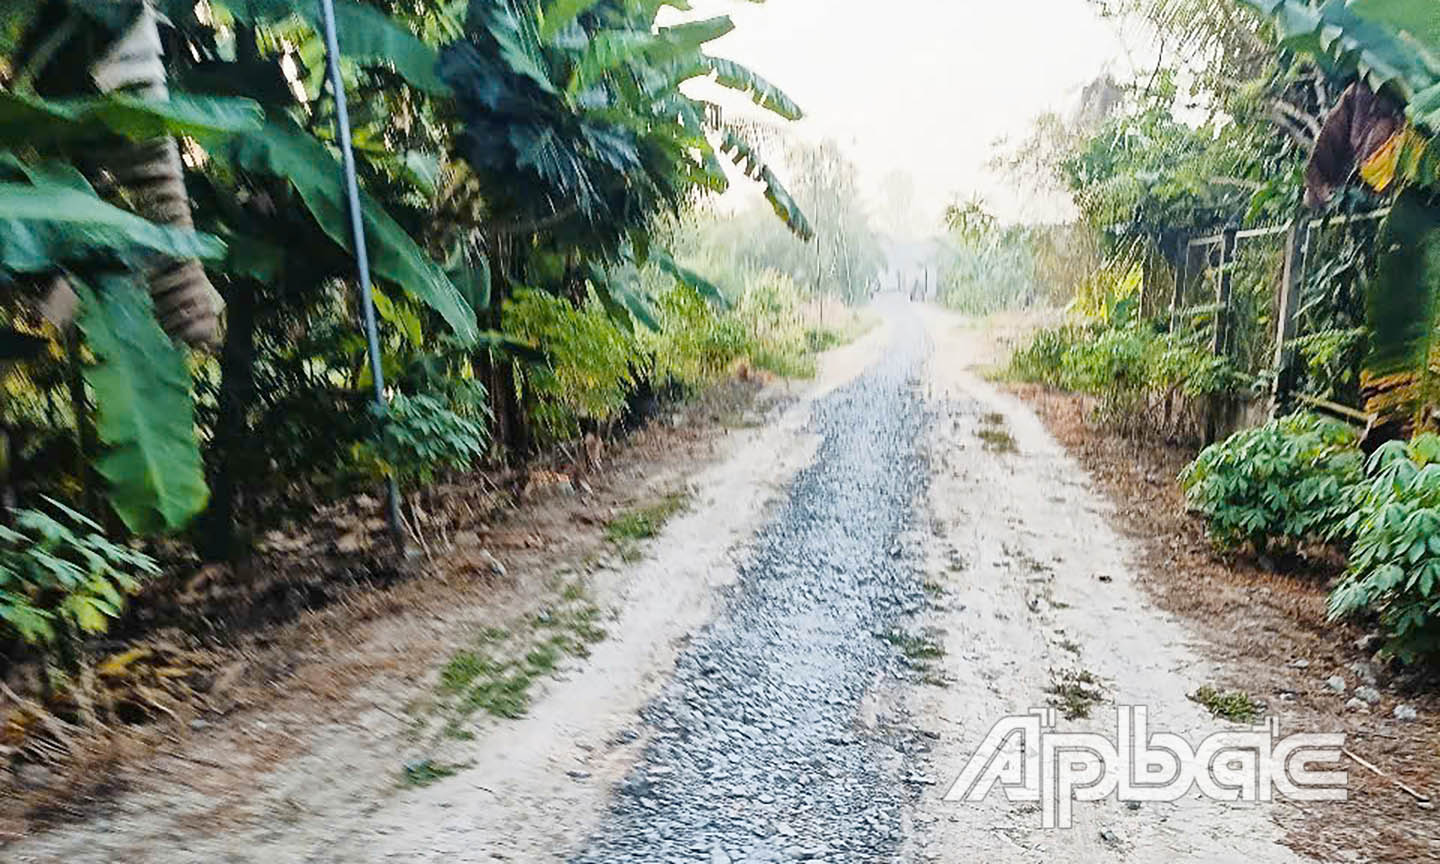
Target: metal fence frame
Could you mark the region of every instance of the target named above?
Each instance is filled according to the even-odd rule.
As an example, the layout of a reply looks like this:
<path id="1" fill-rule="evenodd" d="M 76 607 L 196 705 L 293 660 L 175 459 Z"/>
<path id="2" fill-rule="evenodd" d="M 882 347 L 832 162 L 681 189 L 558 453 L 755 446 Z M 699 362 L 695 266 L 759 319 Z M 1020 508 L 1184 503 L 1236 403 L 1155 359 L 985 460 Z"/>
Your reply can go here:
<path id="1" fill-rule="evenodd" d="M 1310 255 L 1316 229 L 1383 219 L 1389 212 L 1389 207 L 1345 216 L 1315 219 L 1297 219 L 1283 224 L 1242 229 L 1232 226 L 1213 229 L 1197 238 L 1181 233 L 1176 240 L 1176 278 L 1170 309 L 1170 325 L 1173 330 L 1177 325 L 1191 271 L 1203 273 L 1206 265 L 1196 266 L 1201 252 L 1209 259 L 1218 251 L 1219 258 L 1215 268 L 1214 300 L 1217 308 L 1210 349 L 1217 355 L 1226 353 L 1230 346 L 1231 284 L 1233 268 L 1241 241 L 1285 235 L 1282 275 L 1277 289 L 1274 356 L 1272 360 L 1273 382 L 1269 399 L 1269 411 L 1273 416 L 1286 401 L 1293 398 L 1350 421 L 1370 426 L 1374 421 L 1374 416 L 1346 406 L 1292 391 L 1295 381 L 1286 372 L 1292 364 L 1301 292 L 1310 264 Z M 1207 430 L 1207 438 L 1213 438 L 1213 430 Z"/>

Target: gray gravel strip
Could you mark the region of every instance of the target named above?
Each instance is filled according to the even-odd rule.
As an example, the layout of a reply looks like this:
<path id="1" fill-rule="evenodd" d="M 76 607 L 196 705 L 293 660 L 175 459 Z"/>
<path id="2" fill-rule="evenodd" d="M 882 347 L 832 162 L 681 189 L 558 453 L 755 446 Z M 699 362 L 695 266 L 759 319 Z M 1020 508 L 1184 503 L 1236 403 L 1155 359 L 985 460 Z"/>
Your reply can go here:
<path id="1" fill-rule="evenodd" d="M 923 334 L 913 315 L 901 315 L 887 358 L 850 385 L 820 400 L 813 411 L 813 429 L 824 438 L 813 465 L 799 473 L 773 519 L 761 530 L 738 581 L 717 617 L 680 655 L 671 683 L 642 713 L 651 739 L 639 763 L 618 789 L 610 813 L 575 864 L 791 861 L 870 862 L 896 860 L 902 837 L 901 808 L 911 798 L 905 735 L 866 731 L 855 723 L 861 700 L 876 682 L 909 674 L 897 649 L 879 635 L 906 627 L 925 601 L 917 565 L 907 555 L 902 535 L 911 530 L 928 475 L 920 449 L 927 417 L 917 386 Z"/>

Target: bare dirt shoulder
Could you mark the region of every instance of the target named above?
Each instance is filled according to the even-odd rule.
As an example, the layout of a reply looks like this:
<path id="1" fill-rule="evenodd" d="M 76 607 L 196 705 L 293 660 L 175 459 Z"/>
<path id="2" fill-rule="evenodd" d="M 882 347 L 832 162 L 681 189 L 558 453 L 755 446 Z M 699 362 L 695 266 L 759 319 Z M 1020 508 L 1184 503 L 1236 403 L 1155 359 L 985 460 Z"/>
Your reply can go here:
<path id="1" fill-rule="evenodd" d="M 557 860 L 582 839 L 640 746 L 634 714 L 661 682 L 685 635 L 708 619 L 715 589 L 734 579 L 733 549 L 752 533 L 769 500 L 812 454 L 814 442 L 803 430 L 809 402 L 859 373 L 886 343 L 884 326 L 822 358 L 814 381 L 771 384 L 754 401 L 705 402 L 635 436 L 579 494 L 538 472 L 519 506 L 499 522 L 454 518 L 427 537 L 430 555 L 417 573 L 382 586 L 362 586 L 289 624 L 262 628 L 244 640 L 206 689 L 223 697 L 223 710 L 196 712 L 133 737 L 131 750 L 89 763 L 108 778 L 93 794 L 66 795 L 60 808 L 12 820 L 5 860 L 21 862 L 207 862 L 423 860 Z M 445 715 L 435 695 L 442 674 L 490 634 L 546 633 L 554 618 L 584 609 L 584 646 L 552 659 L 524 694 L 516 719 L 496 719 L 483 710 Z M 618 544 L 605 531 L 610 520 L 658 501 L 683 501 L 686 507 L 653 539 Z"/>
<path id="2" fill-rule="evenodd" d="M 1195 647 L 1216 664 L 1220 685 L 1250 694 L 1280 721 L 1281 731 L 1344 731 L 1348 749 L 1389 776 L 1383 777 L 1347 758 L 1350 801 L 1337 803 L 1286 803 L 1273 810 L 1290 846 L 1323 861 L 1440 861 L 1440 820 L 1433 809 L 1401 788 L 1400 783 L 1434 800 L 1440 793 L 1440 698 L 1431 682 L 1379 661 L 1374 655 L 1374 641 L 1361 627 L 1325 621 L 1325 600 L 1333 568 L 1287 573 L 1267 571 L 1245 556 L 1220 556 L 1206 539 L 1201 522 L 1187 513 L 1175 476 L 1194 454 L 1159 442 L 1127 439 L 1104 432 L 1089 421 L 1091 406 L 1083 397 L 1032 386 L 1010 387 L 1041 419 L 1049 432 L 1085 470 L 1114 507 L 1111 523 L 1134 549 L 1139 582 L 1156 604 L 1201 636 Z M 1374 687 L 1380 700 L 1366 709 L 1346 708 L 1358 687 Z M 1401 704 L 1418 710 L 1417 720 L 1396 720 L 1393 710 Z M 1343 692 L 1327 683 L 1334 675 L 1344 680 Z"/>
<path id="3" fill-rule="evenodd" d="M 1227 727 L 1186 696 L 1197 687 L 1218 680 L 1221 670 L 1202 653 L 1196 632 L 1155 604 L 1144 589 L 1138 550 L 1110 525 L 1117 518 L 1103 491 L 1049 434 L 1028 406 L 977 376 L 975 367 L 993 358 L 992 334 L 960 317 L 932 309 L 928 315 L 932 354 L 926 383 L 935 417 L 932 427 L 928 588 L 935 600 L 927 621 L 945 656 L 933 664 L 942 679 L 916 691 L 910 709 L 933 733 L 927 784 L 916 807 L 916 858 L 945 862 L 1118 861 L 1144 862 L 1213 861 L 1296 862 L 1265 807 L 1227 804 L 1189 795 L 1180 800 L 1148 802 L 1135 809 L 1111 798 L 1075 804 L 1073 828 L 1045 829 L 1039 803 L 1008 801 L 998 788 L 979 801 L 946 802 L 943 796 L 993 725 L 1005 717 L 1048 706 L 1056 708 L 1056 732 L 1097 732 L 1114 741 L 1117 705 L 1146 705 L 1151 728 L 1180 734 L 1192 742 Z"/>

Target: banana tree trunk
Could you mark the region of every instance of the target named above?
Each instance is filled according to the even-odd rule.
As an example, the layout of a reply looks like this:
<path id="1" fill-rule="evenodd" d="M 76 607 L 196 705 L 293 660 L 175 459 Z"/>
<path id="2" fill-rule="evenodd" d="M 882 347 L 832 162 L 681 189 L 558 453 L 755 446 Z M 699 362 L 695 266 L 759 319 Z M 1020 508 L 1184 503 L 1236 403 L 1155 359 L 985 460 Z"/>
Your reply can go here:
<path id="1" fill-rule="evenodd" d="M 142 217 L 174 227 L 193 228 L 190 204 L 183 180 L 183 167 L 176 139 L 168 136 L 121 146 L 109 156 L 105 164 Z M 197 259 L 158 261 L 146 274 L 158 318 L 168 335 L 196 347 L 218 343 L 222 302 Z M 145 1 L 132 25 L 91 68 L 92 77 L 102 93 L 121 91 L 146 99 L 169 101 L 156 11 Z"/>

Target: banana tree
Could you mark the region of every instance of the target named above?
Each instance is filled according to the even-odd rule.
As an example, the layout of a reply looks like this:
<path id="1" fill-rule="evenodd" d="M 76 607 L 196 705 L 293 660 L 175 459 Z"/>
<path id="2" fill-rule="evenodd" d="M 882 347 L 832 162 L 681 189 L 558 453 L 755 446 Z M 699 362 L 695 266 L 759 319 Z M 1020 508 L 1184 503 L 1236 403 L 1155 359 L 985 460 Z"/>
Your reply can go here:
<path id="1" fill-rule="evenodd" d="M 0 148 L 9 147 L 2 177 L 15 200 L 33 207 L 4 206 L 0 281 L 7 298 L 68 286 L 30 304 L 51 310 L 55 293 L 78 292 L 80 328 L 99 363 L 86 369 L 104 453 L 99 463 L 115 510 L 134 531 L 180 528 L 206 501 L 184 355 L 157 332 L 194 343 L 213 342 L 218 318 L 208 279 L 214 278 L 230 303 L 229 326 L 222 355 L 219 422 L 211 421 L 220 487 L 214 523 L 229 529 L 235 472 L 227 454 L 244 452 L 253 423 L 255 345 L 272 311 L 334 302 L 334 281 L 346 275 L 349 242 L 337 159 L 323 129 L 316 4 L 242 0 L 231 2 L 23 0 L 0 9 L 0 28 L 13 52 L 4 57 L 12 74 L 0 92 Z M 366 193 L 361 203 L 377 279 L 429 309 L 464 344 L 479 338 L 474 312 L 451 278 L 415 238 L 420 208 L 411 205 L 407 226 L 393 214 L 398 195 L 386 189 L 385 201 Z M 443 97 L 447 89 L 435 74 L 437 54 L 405 25 L 364 3 L 342 0 L 336 6 L 346 33 L 346 83 L 388 76 L 420 100 Z M 373 187 L 414 163 L 384 145 L 358 143 Z M 147 308 L 121 286 L 124 274 L 147 280 L 153 296 Z M 189 153 L 189 190 L 180 184 L 177 136 Z M 112 310 L 130 330 L 116 334 L 103 329 Z M 150 328 L 134 316 L 141 307 L 155 310 Z M 128 359 L 122 380 L 102 377 Z M 416 189 L 412 172 L 404 176 L 404 190 Z"/>
<path id="2" fill-rule="evenodd" d="M 207 494 L 196 438 L 185 357 L 169 337 L 197 344 L 211 343 L 218 333 L 218 306 L 199 259 L 219 260 L 226 247 L 215 237 L 194 232 L 174 135 L 225 136 L 257 129 L 260 117 L 256 105 L 237 99 L 169 98 L 159 60 L 154 15 L 147 7 L 93 9 L 14 4 L 6 8 L 10 17 L 28 13 L 30 28 L 39 30 L 0 97 L 0 287 L 13 333 L 39 334 L 24 298 L 63 327 L 75 313 L 92 361 L 82 371 L 96 402 L 95 431 L 104 452 L 97 455 L 95 469 L 105 481 L 113 510 L 133 532 L 151 532 L 181 527 L 205 505 Z M 67 63 L 66 47 L 81 40 L 106 46 L 93 65 Z M 83 397 L 74 402 L 76 422 L 86 423 Z"/>
<path id="3" fill-rule="evenodd" d="M 1395 193 L 1391 211 L 1381 228 L 1377 268 L 1368 284 L 1366 303 L 1371 346 L 1361 374 L 1368 410 L 1388 424 L 1402 428 L 1434 424 L 1434 408 L 1440 401 L 1440 204 L 1440 56 L 1440 18 L 1430 0 L 1325 0 L 1316 4 L 1303 0 L 1240 0 L 1274 18 L 1281 47 L 1307 55 L 1332 77 L 1355 81 L 1322 126 L 1307 174 L 1308 197 L 1317 203 L 1357 174 L 1378 191 Z"/>
<path id="4" fill-rule="evenodd" d="M 745 94 L 756 104 L 787 120 L 799 119 L 802 111 L 782 91 L 741 65 L 705 54 L 704 46 L 734 29 L 726 16 L 660 27 L 656 15 L 665 3 L 658 0 L 470 0 L 464 37 L 442 50 L 439 74 L 452 90 L 462 123 L 456 150 L 466 164 L 443 197 L 448 212 L 479 211 L 470 224 L 486 245 L 491 263 L 489 326 L 499 330 L 501 311 L 511 284 L 538 284 L 580 300 L 591 289 L 624 326 L 655 324 L 649 301 L 639 287 L 638 268 L 650 262 L 719 303 L 722 296 L 708 281 L 675 265 L 670 255 L 649 245 L 652 221 L 701 193 L 723 191 L 728 182 L 720 161 L 723 154 L 760 185 L 778 214 L 796 234 L 808 240 L 813 233 L 801 210 L 741 128 L 725 122 L 719 106 L 686 96 L 679 86 L 702 76 Z M 511 362 L 498 357 L 489 370 L 500 441 L 523 450 L 525 436 Z"/>

